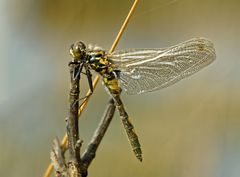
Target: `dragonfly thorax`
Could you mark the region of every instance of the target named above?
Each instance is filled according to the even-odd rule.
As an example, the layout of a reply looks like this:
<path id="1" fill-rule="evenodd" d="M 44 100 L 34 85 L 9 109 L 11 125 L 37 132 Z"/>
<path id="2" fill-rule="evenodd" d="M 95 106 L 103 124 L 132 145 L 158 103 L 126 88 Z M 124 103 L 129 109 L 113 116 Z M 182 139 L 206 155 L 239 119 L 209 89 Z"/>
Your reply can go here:
<path id="1" fill-rule="evenodd" d="M 86 56 L 87 60 L 86 62 L 90 67 L 90 68 L 101 74 L 105 74 L 109 72 L 109 64 L 110 64 L 105 54 L 105 51 L 101 50 L 99 50 L 95 51 L 87 52 L 87 58 Z"/>

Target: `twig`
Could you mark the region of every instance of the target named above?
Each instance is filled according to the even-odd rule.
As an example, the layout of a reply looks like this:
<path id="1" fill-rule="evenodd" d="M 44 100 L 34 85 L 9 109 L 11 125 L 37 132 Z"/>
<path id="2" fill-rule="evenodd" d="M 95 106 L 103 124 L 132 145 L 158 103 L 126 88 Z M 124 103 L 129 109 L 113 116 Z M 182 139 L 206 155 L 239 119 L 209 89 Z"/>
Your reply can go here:
<path id="1" fill-rule="evenodd" d="M 115 49 L 124 31 L 125 30 L 130 18 L 132 15 L 134 11 L 139 0 L 135 0 L 124 22 L 116 38 L 109 51 L 109 53 L 112 53 Z M 89 90 L 86 99 L 84 99 L 83 103 L 80 108 L 79 111 L 79 116 L 80 116 L 82 112 L 85 108 L 87 104 L 89 99 L 90 99 L 91 95 L 89 95 L 90 91 L 91 90 Z M 51 173 L 53 170 L 53 165 L 51 164 L 50 163 L 44 174 L 44 177 L 49 177 Z M 67 146 L 67 136 L 65 133 L 63 140 L 62 138 L 61 146 L 62 148 Z M 94 80 L 93 83 L 93 90 L 95 90 L 95 88 L 99 80 L 99 76 L 97 75 Z"/>
<path id="2" fill-rule="evenodd" d="M 79 96 L 79 92 L 80 92 L 79 88 L 80 74 L 78 74 L 79 70 L 81 70 L 82 65 L 73 61 L 74 62 L 69 64 L 70 70 L 70 75 L 71 79 L 70 86 L 69 103 L 70 103 L 69 111 L 69 115 L 67 119 L 67 131 L 68 141 L 69 153 L 70 159 L 68 163 L 68 167 L 69 171 L 71 168 L 70 174 L 75 177 L 81 177 L 81 171 L 80 166 L 81 168 L 80 149 L 80 145 L 78 123 L 78 115 L 79 101 L 78 103 Z"/>
<path id="3" fill-rule="evenodd" d="M 50 154 L 50 157 L 53 165 L 56 172 L 55 171 L 55 176 L 60 177 L 67 177 L 67 169 L 64 157 L 64 154 L 60 146 L 60 143 L 58 139 L 56 138 L 55 140 L 54 138 L 53 149 Z"/>
<path id="4" fill-rule="evenodd" d="M 82 156 L 82 163 L 86 169 L 87 169 L 90 164 L 94 158 L 96 154 L 96 151 L 101 141 L 104 136 L 106 131 L 108 128 L 113 117 L 115 112 L 115 108 L 114 101 L 113 99 L 110 99 L 108 103 L 107 107 L 103 116 L 100 122 L 91 139 L 91 140 Z"/>
<path id="5" fill-rule="evenodd" d="M 81 105 L 81 108 L 80 106 L 78 113 L 79 111 L 79 118 L 81 114 L 87 105 L 88 101 L 88 99 L 91 97 L 89 96 L 87 97 L 86 97 Z M 50 163 L 47 168 L 45 172 L 43 177 L 49 177 L 51 174 L 53 170 L 53 166 L 52 163 Z M 61 147 L 62 149 L 66 149 L 68 141 L 67 134 L 65 134 L 61 142 Z M 97 85 L 97 83 L 99 79 L 99 77 L 96 77 L 93 82 L 93 89 L 94 91 Z M 90 93 L 90 89 L 87 94 L 88 96 Z"/>

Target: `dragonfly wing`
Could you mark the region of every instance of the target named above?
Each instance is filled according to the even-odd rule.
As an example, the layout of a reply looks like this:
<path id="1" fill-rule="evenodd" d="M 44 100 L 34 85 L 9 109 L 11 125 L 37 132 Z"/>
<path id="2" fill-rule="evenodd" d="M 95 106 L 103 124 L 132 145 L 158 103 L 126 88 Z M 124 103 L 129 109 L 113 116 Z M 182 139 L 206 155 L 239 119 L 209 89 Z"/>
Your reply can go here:
<path id="1" fill-rule="evenodd" d="M 115 52 L 108 56 L 113 68 L 120 71 L 119 79 L 122 88 L 129 94 L 138 94 L 148 92 L 167 87 L 186 77 L 191 75 L 195 73 L 212 62 L 216 57 L 214 48 L 212 42 L 204 38 L 195 38 L 168 48 L 158 49 L 132 49 Z"/>

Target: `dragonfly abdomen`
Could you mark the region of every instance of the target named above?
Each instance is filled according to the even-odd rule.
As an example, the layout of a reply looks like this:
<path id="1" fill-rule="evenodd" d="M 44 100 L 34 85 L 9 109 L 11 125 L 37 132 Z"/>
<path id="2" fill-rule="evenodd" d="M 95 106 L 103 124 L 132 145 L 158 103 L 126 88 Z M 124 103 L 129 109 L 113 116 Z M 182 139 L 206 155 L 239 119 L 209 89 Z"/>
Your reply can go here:
<path id="1" fill-rule="evenodd" d="M 121 89 L 119 85 L 118 81 L 113 73 L 108 74 L 105 73 L 104 77 L 103 75 L 103 81 L 106 86 L 107 87 L 109 92 L 111 93 L 109 94 L 113 94 L 120 95 L 121 91 Z"/>
<path id="2" fill-rule="evenodd" d="M 130 143 L 133 151 L 136 157 L 141 161 L 142 161 L 142 152 L 141 147 L 137 134 L 135 132 L 133 124 L 132 124 L 128 115 L 120 98 L 120 95 L 112 94 L 112 95 L 114 99 L 118 110 L 123 124 L 125 129 Z"/>
<path id="3" fill-rule="evenodd" d="M 134 153 L 137 158 L 141 161 L 142 161 L 142 153 L 141 148 L 137 134 L 135 132 L 133 124 L 132 124 L 126 111 L 120 97 L 121 89 L 119 86 L 118 81 L 116 77 L 116 73 L 115 75 L 114 72 L 110 72 L 108 76 L 109 77 L 103 77 L 103 81 L 114 100 L 118 110 L 123 124 L 125 129 L 130 143 Z"/>

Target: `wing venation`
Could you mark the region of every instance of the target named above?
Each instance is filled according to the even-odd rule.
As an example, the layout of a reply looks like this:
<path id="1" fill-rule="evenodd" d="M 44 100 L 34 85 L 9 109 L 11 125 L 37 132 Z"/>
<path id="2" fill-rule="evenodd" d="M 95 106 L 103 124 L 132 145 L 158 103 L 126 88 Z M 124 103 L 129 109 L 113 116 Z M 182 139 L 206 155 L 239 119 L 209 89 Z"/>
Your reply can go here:
<path id="1" fill-rule="evenodd" d="M 204 38 L 195 38 L 168 48 L 156 49 L 133 49 L 123 50 L 115 52 L 108 56 L 113 68 L 120 71 L 120 77 L 119 79 L 121 87 L 129 94 L 138 94 L 148 92 L 167 87 L 175 83 L 180 80 L 189 76 L 195 73 L 209 64 L 216 58 L 215 51 L 212 42 Z"/>

